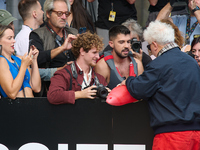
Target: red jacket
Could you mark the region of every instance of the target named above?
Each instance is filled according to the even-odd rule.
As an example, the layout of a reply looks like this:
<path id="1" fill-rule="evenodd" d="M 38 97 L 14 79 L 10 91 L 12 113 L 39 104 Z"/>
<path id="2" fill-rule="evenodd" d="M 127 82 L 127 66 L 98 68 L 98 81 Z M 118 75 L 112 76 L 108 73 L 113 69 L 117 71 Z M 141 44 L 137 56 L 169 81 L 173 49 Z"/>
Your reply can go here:
<path id="1" fill-rule="evenodd" d="M 70 76 L 68 72 L 64 69 L 66 68 L 70 71 L 71 75 L 72 75 L 71 69 L 70 65 L 68 65 L 64 68 L 55 72 L 54 76 L 51 79 L 51 83 L 49 87 L 49 90 L 47 94 L 47 98 L 50 103 L 55 104 L 63 104 L 67 103 L 74 104 L 75 102 L 75 91 L 81 91 L 81 86 L 79 86 L 78 83 L 81 85 L 82 85 L 83 79 L 83 73 L 79 73 L 81 72 L 75 62 L 75 64 L 78 76 L 77 80 L 72 76 L 72 90 L 69 91 L 70 83 Z M 90 85 L 93 85 L 94 81 L 94 75 L 95 75 L 96 75 L 99 80 L 99 82 L 105 86 L 107 85 L 106 81 L 104 77 L 96 73 L 94 74 L 94 71 L 92 69 L 92 77 Z"/>

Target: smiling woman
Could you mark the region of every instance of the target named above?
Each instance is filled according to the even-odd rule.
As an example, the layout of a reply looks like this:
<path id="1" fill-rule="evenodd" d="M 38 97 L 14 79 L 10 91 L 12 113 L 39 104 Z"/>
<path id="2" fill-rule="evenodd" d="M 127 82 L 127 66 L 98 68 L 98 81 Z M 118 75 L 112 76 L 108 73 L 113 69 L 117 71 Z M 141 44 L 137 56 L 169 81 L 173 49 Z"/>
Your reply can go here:
<path id="1" fill-rule="evenodd" d="M 41 88 L 41 84 L 40 77 L 38 69 L 37 61 L 38 51 L 33 45 L 30 49 L 28 56 L 27 53 L 20 59 L 20 58 L 13 55 L 14 53 L 14 44 L 15 42 L 14 37 L 14 33 L 11 27 L 7 26 L 4 26 L 0 25 L 0 43 L 1 47 L 0 64 L 0 91 L 3 97 L 7 97 L 13 99 L 17 97 L 33 97 L 32 89 L 35 92 L 39 92 Z M 29 68 L 30 64 L 32 69 Z"/>

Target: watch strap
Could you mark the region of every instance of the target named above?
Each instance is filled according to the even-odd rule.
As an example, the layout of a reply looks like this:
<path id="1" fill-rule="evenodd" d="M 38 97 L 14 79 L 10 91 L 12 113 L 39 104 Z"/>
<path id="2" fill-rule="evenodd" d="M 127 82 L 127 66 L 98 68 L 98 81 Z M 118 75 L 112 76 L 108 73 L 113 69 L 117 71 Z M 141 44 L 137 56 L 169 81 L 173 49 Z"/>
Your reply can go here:
<path id="1" fill-rule="evenodd" d="M 200 9 L 198 8 L 200 7 L 196 6 L 197 7 L 192 10 L 193 13 L 198 10 Z"/>

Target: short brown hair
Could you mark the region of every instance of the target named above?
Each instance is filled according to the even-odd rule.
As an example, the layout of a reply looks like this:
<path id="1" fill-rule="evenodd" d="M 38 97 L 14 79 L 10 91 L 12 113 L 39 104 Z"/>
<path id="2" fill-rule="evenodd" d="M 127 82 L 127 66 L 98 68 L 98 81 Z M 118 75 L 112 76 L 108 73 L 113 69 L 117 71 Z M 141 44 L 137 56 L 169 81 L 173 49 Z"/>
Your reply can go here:
<path id="1" fill-rule="evenodd" d="M 18 9 L 19 13 L 23 20 L 27 19 L 29 16 L 29 11 L 30 11 L 32 7 L 37 6 L 37 1 L 39 0 L 20 0 L 20 2 L 18 4 Z"/>
<path id="2" fill-rule="evenodd" d="M 75 41 L 73 41 L 72 48 L 72 52 L 76 58 L 78 58 L 80 53 L 80 49 L 83 48 L 85 52 L 87 52 L 93 48 L 94 47 L 98 50 L 96 51 L 101 51 L 103 47 L 103 43 L 101 38 L 95 33 L 93 34 L 88 31 L 88 32 L 83 33 L 79 35 Z"/>

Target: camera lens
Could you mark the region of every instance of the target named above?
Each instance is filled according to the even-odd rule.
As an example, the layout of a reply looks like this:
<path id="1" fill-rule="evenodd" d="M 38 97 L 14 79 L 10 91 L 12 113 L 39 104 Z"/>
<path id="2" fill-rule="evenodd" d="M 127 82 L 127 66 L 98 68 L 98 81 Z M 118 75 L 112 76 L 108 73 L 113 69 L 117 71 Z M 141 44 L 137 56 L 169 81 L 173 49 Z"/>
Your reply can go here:
<path id="1" fill-rule="evenodd" d="M 140 49 L 140 45 L 138 43 L 134 43 L 133 45 L 133 49 Z"/>
<path id="2" fill-rule="evenodd" d="M 108 94 L 108 90 L 103 86 L 99 86 L 97 89 L 97 96 L 104 99 L 106 98 Z"/>

